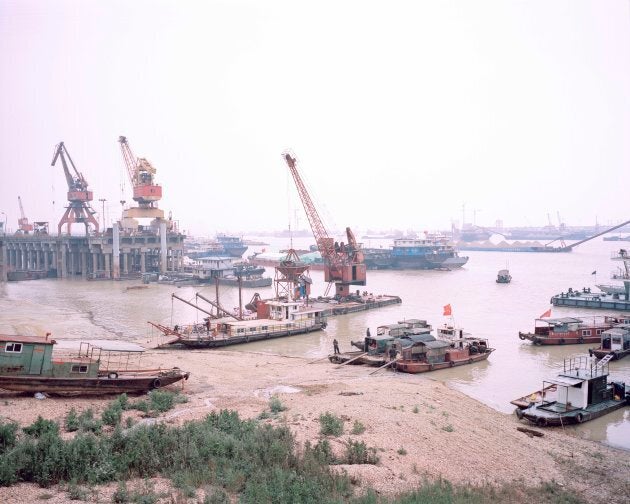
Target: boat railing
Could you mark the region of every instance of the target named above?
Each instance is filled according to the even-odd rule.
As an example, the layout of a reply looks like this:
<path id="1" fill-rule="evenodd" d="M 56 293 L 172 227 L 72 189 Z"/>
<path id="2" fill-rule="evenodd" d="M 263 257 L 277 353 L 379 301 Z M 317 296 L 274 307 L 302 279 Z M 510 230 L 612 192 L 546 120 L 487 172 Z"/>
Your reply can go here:
<path id="1" fill-rule="evenodd" d="M 600 376 L 608 375 L 608 360 L 603 360 L 598 362 L 590 356 L 578 356 L 565 359 L 563 374 L 569 376 L 574 376 L 580 378 L 594 378 Z"/>

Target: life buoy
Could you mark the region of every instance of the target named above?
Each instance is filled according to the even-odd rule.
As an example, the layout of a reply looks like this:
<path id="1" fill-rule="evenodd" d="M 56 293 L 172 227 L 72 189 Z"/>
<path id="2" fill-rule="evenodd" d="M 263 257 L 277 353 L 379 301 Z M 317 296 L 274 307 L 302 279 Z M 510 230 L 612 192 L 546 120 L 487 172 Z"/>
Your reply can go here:
<path id="1" fill-rule="evenodd" d="M 518 419 L 520 420 L 522 419 L 524 415 L 522 410 L 520 408 L 516 408 L 514 412 Z"/>
<path id="2" fill-rule="evenodd" d="M 546 418 L 542 417 L 538 417 L 535 422 L 537 426 L 542 427 L 543 427 L 547 426 L 547 422 Z"/>
<path id="3" fill-rule="evenodd" d="M 157 378 L 153 380 L 152 385 L 153 388 L 156 389 L 160 388 L 162 384 L 161 385 L 161 380 L 158 378 Z"/>
<path id="4" fill-rule="evenodd" d="M 118 377 L 118 373 L 114 372 L 110 372 L 108 375 L 108 378 L 113 379 L 119 378 Z"/>
<path id="5" fill-rule="evenodd" d="M 584 421 L 584 417 L 583 413 L 579 412 L 578 412 L 575 418 L 576 418 L 577 423 L 582 423 Z"/>
<path id="6" fill-rule="evenodd" d="M 520 332 L 519 333 L 519 337 L 521 340 L 525 340 L 526 338 L 524 334 Z"/>

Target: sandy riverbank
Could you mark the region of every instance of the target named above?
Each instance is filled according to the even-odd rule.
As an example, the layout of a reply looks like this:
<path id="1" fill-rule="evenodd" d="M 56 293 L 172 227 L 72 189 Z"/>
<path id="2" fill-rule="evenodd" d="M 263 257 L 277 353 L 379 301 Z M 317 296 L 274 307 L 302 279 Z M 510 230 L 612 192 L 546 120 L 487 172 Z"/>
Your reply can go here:
<path id="1" fill-rule="evenodd" d="M 192 373 L 183 390 L 189 401 L 164 415 L 164 421 L 175 424 L 201 418 L 214 409 L 234 409 L 244 418 L 253 418 L 268 409 L 269 396 L 276 394 L 288 409 L 269 422 L 277 423 L 286 422 L 300 443 L 319 439 L 319 415 L 328 411 L 346 420 L 344 436 L 330 439 L 333 449 L 341 450 L 348 437 L 363 441 L 369 446 L 377 448 L 380 461 L 376 466 L 347 466 L 348 472 L 359 480 L 361 486 L 369 486 L 381 493 L 391 495 L 413 488 L 425 478 L 441 477 L 456 483 L 491 484 L 520 480 L 532 485 L 552 480 L 580 492 L 588 500 L 598 498 L 610 502 L 624 502 L 630 491 L 630 453 L 576 437 L 570 429 L 546 429 L 544 437 L 530 437 L 516 430 L 520 424 L 514 415 L 501 414 L 434 379 L 429 375 L 416 376 L 385 371 L 369 376 L 370 369 L 358 366 L 335 367 L 326 360 L 311 362 L 301 358 L 228 351 L 174 351 L 150 350 L 143 357 L 146 366 L 160 365 L 177 366 Z M 62 422 L 70 408 L 102 410 L 112 398 L 48 398 L 41 401 L 31 397 L 0 393 L 0 416 L 28 425 L 39 415 Z M 37 496 L 43 491 L 28 484 L 9 488 L 0 488 L 0 502 L 26 502 L 25 495 Z M 362 435 L 350 435 L 355 420 L 367 427 Z M 50 502 L 65 502 L 66 493 L 58 493 Z"/>

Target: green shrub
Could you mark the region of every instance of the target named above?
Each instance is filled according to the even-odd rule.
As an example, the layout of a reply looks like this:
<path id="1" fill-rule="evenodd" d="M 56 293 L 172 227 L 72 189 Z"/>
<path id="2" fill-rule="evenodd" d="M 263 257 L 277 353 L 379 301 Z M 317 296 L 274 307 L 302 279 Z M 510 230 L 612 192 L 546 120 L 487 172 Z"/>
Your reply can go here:
<path id="1" fill-rule="evenodd" d="M 442 427 L 442 431 L 443 430 L 447 432 L 454 432 L 454 427 L 450 424 L 447 425 Z"/>
<path id="2" fill-rule="evenodd" d="M 0 423 L 0 456 L 7 450 L 11 449 L 15 444 L 17 440 L 17 431 L 19 427 L 17 423 L 13 422 L 6 423 Z"/>
<path id="3" fill-rule="evenodd" d="M 328 412 L 320 415 L 319 419 L 320 423 L 320 433 L 324 435 L 340 436 L 343 432 L 344 428 L 344 421 L 333 414 Z"/>
<path id="4" fill-rule="evenodd" d="M 59 430 L 59 426 L 56 422 L 49 420 L 44 419 L 40 416 L 38 416 L 37 420 L 29 426 L 23 428 L 23 431 L 30 436 L 38 438 L 46 434 L 50 433 L 54 434 L 58 434 Z"/>
<path id="5" fill-rule="evenodd" d="M 128 490 L 125 482 L 121 481 L 112 496 L 112 502 L 118 504 L 124 504 L 128 503 L 130 498 Z"/>
<path id="6" fill-rule="evenodd" d="M 286 410 L 288 408 L 287 407 L 283 405 L 279 398 L 276 396 L 272 396 L 269 401 L 269 407 L 272 413 L 278 413 Z"/>
<path id="7" fill-rule="evenodd" d="M 102 422 L 106 425 L 112 426 L 116 426 L 120 424 L 122 417 L 122 406 L 116 401 L 114 401 L 104 410 L 101 416 Z"/>
<path id="8" fill-rule="evenodd" d="M 365 432 L 366 428 L 360 421 L 356 420 L 355 419 L 351 433 L 355 435 L 359 435 Z"/>
<path id="9" fill-rule="evenodd" d="M 66 432 L 74 432 L 80 429 L 80 424 L 75 408 L 71 408 L 71 409 L 68 413 L 65 418 L 64 424 L 64 428 Z"/>
<path id="10" fill-rule="evenodd" d="M 100 433 L 102 426 L 102 422 L 94 417 L 93 409 L 89 408 L 80 414 L 78 418 L 79 424 L 79 430 L 83 432 L 87 432 Z"/>
<path id="11" fill-rule="evenodd" d="M 375 448 L 368 448 L 364 442 L 354 441 L 349 439 L 347 443 L 346 450 L 344 455 L 340 462 L 347 464 L 378 464 L 379 458 Z"/>
<path id="12" fill-rule="evenodd" d="M 400 447 L 397 451 L 398 454 L 403 456 L 407 454 L 407 452 L 405 448 L 404 447 Z"/>

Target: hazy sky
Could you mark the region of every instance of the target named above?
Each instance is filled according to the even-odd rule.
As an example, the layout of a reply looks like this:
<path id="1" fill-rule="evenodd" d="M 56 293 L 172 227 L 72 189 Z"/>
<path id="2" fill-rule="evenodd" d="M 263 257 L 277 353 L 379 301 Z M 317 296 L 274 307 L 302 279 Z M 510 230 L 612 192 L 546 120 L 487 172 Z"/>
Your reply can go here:
<path id="1" fill-rule="evenodd" d="M 427 229 L 449 228 L 452 220 L 461 221 L 464 203 L 467 221 L 490 226 L 500 217 L 506 225 L 545 225 L 548 212 L 557 225 L 557 211 L 568 225 L 616 222 L 630 218 L 627 192 L 630 161 L 630 8 L 628 0 L 452 1 L 141 1 L 0 1 L 0 168 L 0 212 L 6 212 L 10 229 L 17 227 L 20 194 L 29 220 L 48 220 L 54 230 L 64 210 L 67 188 L 61 166 L 50 167 L 55 145 L 63 140 L 94 194 L 93 206 L 100 214 L 105 197 L 108 221 L 120 216 L 120 199 L 132 200 L 117 138 L 126 135 L 135 154 L 152 161 L 165 196 L 159 205 L 186 230 L 198 234 L 286 228 L 298 207 L 301 228 L 307 223 L 281 152 L 290 147 L 328 227 Z"/>

